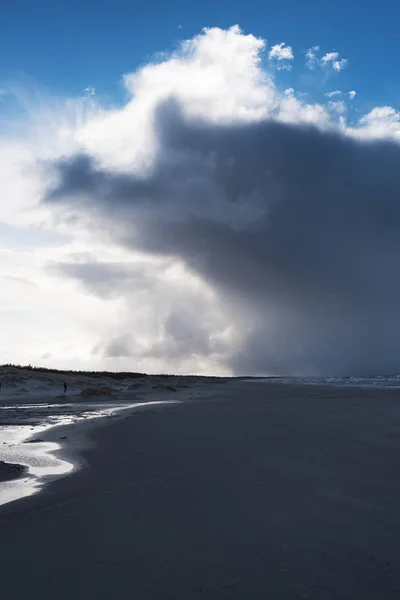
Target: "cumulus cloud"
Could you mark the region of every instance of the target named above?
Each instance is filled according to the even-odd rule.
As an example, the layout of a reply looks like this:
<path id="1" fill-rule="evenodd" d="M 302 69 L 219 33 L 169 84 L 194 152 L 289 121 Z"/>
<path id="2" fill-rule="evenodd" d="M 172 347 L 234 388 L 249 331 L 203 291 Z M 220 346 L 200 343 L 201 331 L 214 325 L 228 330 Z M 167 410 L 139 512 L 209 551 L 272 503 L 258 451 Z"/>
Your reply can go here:
<path id="1" fill-rule="evenodd" d="M 348 92 L 348 95 L 351 101 L 352 100 L 354 99 L 356 95 L 356 91 L 354 90 L 352 90 Z"/>
<path id="2" fill-rule="evenodd" d="M 334 70 L 338 72 L 342 71 L 346 67 L 348 63 L 348 59 L 341 59 L 338 52 L 330 52 L 321 57 L 321 64 L 325 66 L 326 65 L 331 65 Z"/>
<path id="3" fill-rule="evenodd" d="M 320 46 L 314 46 L 307 50 L 306 55 L 306 67 L 312 70 L 319 68 L 332 68 L 334 71 L 339 72 L 343 70 L 348 64 L 348 59 L 342 59 L 337 51 L 329 52 L 325 54 L 320 57 L 319 54 Z"/>
<path id="4" fill-rule="evenodd" d="M 288 61 L 292 61 L 294 58 L 293 50 L 291 46 L 285 45 L 287 44 L 283 42 L 272 46 L 268 56 L 270 60 L 275 61 L 278 70 L 291 70 L 292 66 Z"/>
<path id="5" fill-rule="evenodd" d="M 339 72 L 343 70 L 348 64 L 348 60 L 346 59 L 339 59 L 341 60 L 337 60 L 333 61 L 332 66 L 335 71 Z"/>
<path id="6" fill-rule="evenodd" d="M 321 59 L 322 64 L 334 63 L 339 57 L 339 53 L 337 52 L 331 52 L 329 53 L 324 54 Z"/>
<path id="7" fill-rule="evenodd" d="M 400 254 L 399 161 L 400 117 L 392 107 L 375 107 L 352 128 L 345 123 L 345 101 L 306 102 L 289 87 L 282 94 L 262 63 L 265 42 L 234 27 L 228 30 L 208 29 L 184 43 L 177 51 L 143 67 L 123 78 L 131 96 L 124 107 L 106 110 L 93 106 L 92 113 L 71 127 L 69 120 L 51 129 L 58 142 L 41 156 L 39 143 L 29 145 L 25 163 L 35 175 L 31 198 L 40 199 L 40 213 L 60 234 L 73 236 L 59 248 L 18 256 L 18 266 L 7 273 L 21 278 L 30 277 L 35 259 L 41 274 L 34 289 L 49 294 L 44 312 L 53 304 L 61 309 L 66 324 L 61 345 L 38 343 L 38 353 L 72 357 L 69 317 L 76 324 L 77 346 L 86 348 L 80 359 L 93 366 L 181 372 L 255 374 L 334 374 L 396 371 L 400 358 L 400 286 L 395 275 Z M 27 294 L 17 281 L 8 301 L 10 307 Z M 19 150 L 9 164 L 21 165 Z M 26 203 L 25 187 L 17 197 Z M 34 172 L 32 156 L 39 157 Z M 319 62 L 316 47 L 310 51 Z"/>
<path id="8" fill-rule="evenodd" d="M 390 106 L 374 107 L 370 112 L 360 118 L 359 126 L 354 133 L 362 137 L 377 139 L 386 139 L 391 138 L 397 141 L 400 141 L 400 112 Z"/>

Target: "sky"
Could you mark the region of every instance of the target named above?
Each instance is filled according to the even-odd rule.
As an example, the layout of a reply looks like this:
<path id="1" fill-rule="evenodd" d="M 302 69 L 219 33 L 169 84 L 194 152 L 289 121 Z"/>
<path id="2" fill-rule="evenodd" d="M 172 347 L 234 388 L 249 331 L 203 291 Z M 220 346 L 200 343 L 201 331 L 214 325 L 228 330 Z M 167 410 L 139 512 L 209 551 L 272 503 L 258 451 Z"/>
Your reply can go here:
<path id="1" fill-rule="evenodd" d="M 139 11 L 133 2 L 87 2 L 82 6 L 73 0 L 60 7 L 46 1 L 13 3 L 3 11 L 0 27 L 0 273 L 0 363 L 33 364 L 61 368 L 242 375 L 329 375 L 397 372 L 400 359 L 400 286 L 396 278 L 400 255 L 400 124 L 396 32 L 400 9 L 395 2 L 357 5 L 289 2 L 275 7 L 257 1 L 149 2 Z"/>

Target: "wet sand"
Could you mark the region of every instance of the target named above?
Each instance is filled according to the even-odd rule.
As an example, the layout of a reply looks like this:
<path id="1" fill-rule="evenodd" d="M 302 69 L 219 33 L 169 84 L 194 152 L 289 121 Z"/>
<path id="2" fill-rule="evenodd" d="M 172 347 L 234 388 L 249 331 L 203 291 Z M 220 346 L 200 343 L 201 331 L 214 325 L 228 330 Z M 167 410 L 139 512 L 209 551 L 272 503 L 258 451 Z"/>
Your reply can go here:
<path id="1" fill-rule="evenodd" d="M 0 507 L 0 545 L 2 561 L 0 597 L 10 600 L 67 598 L 180 600 L 241 598 L 258 600 L 303 598 L 368 600 L 400 598 L 400 392 L 396 390 L 365 390 L 290 386 L 238 381 L 219 386 L 204 401 L 146 409 L 123 419 L 105 419 L 106 425 L 87 430 L 95 444 L 85 450 L 85 465 L 81 470 L 54 483 L 38 495 Z"/>
<path id="2" fill-rule="evenodd" d="M 0 482 L 8 481 L 19 478 L 24 475 L 27 470 L 25 466 L 18 463 L 9 463 L 0 460 Z"/>

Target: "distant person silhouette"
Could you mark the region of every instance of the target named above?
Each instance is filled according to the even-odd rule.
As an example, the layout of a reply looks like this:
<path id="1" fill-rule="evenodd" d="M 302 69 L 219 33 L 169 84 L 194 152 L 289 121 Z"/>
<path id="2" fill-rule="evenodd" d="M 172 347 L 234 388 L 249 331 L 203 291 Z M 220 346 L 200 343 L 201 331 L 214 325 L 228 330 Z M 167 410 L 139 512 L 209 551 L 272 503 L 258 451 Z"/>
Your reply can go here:
<path id="1" fill-rule="evenodd" d="M 67 391 L 67 385 L 68 384 L 64 383 L 64 395 Z"/>

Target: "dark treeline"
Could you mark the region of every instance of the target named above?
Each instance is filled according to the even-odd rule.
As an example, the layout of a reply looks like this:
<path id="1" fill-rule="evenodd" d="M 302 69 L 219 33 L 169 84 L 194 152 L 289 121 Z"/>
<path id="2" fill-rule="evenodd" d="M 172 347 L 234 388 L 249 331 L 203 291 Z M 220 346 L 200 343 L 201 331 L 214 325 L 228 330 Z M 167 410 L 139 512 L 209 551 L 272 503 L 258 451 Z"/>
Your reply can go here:
<path id="1" fill-rule="evenodd" d="M 98 378 L 107 377 L 116 380 L 139 378 L 148 378 L 152 377 L 165 378 L 183 377 L 193 379 L 208 379 L 224 381 L 234 378 L 235 379 L 258 379 L 258 377 L 249 377 L 245 376 L 237 377 L 228 377 L 212 375 L 179 375 L 171 373 L 169 374 L 153 374 L 133 372 L 120 372 L 98 371 L 61 370 L 52 368 L 43 367 L 28 365 L 20 365 L 9 363 L 0 365 L 0 369 L 14 369 L 22 371 L 31 371 L 37 373 L 43 373 L 64 375 L 83 376 Z"/>

